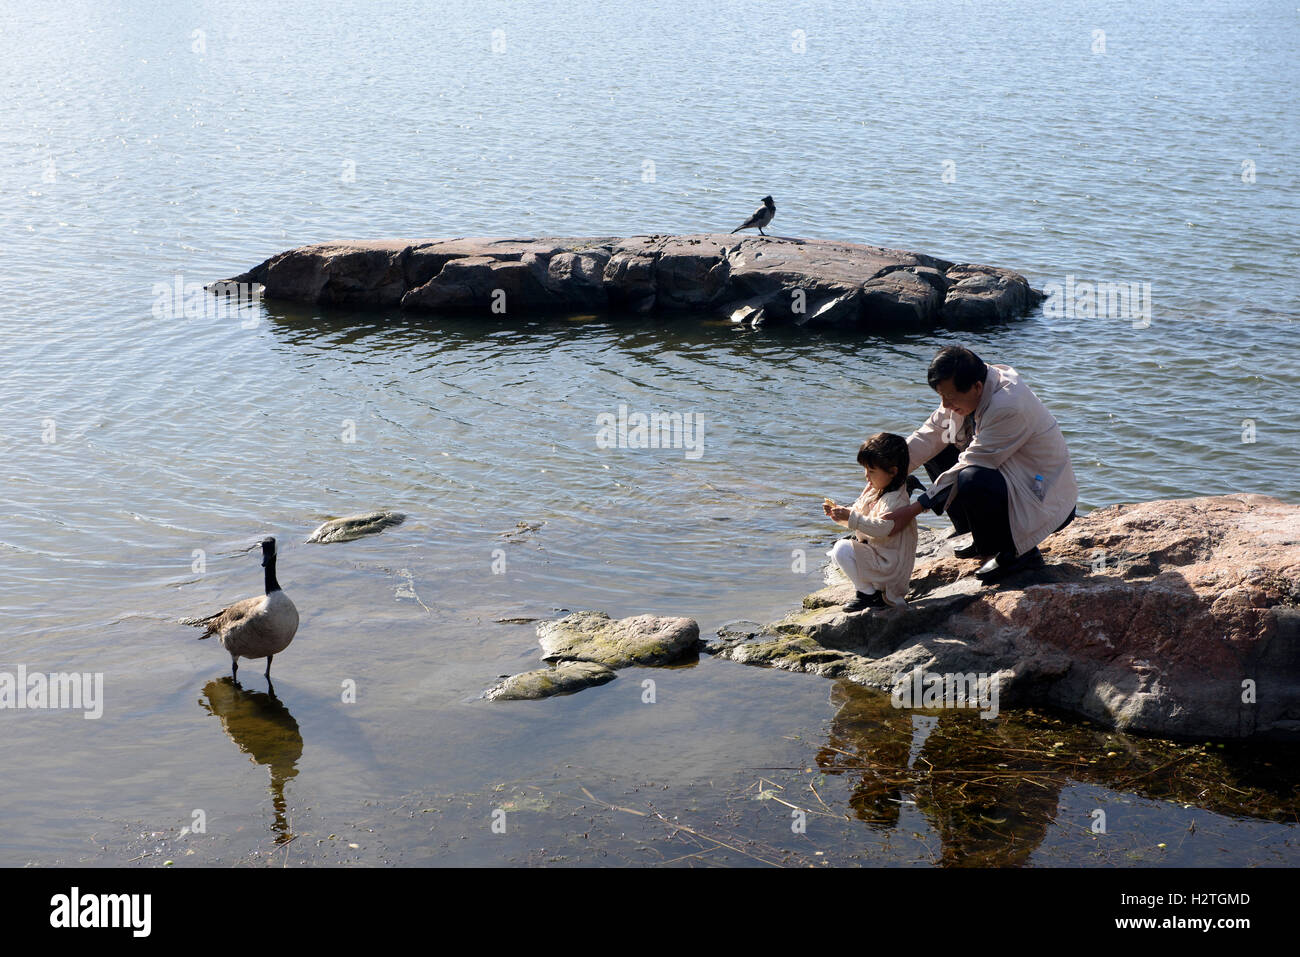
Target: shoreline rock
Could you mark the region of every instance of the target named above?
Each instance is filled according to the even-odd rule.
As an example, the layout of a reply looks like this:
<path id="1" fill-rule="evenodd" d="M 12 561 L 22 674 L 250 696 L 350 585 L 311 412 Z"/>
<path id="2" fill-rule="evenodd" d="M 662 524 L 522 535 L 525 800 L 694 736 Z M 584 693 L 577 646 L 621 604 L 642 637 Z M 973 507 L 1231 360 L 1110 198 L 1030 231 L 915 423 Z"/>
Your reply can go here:
<path id="1" fill-rule="evenodd" d="M 629 666 L 657 666 L 675 663 L 699 646 L 699 625 L 691 618 L 642 615 L 615 620 L 602 611 L 582 611 L 538 624 L 536 634 L 543 653 L 541 658 L 553 666 L 506 677 L 480 696 L 492 700 L 533 700 L 576 691 L 613 680 L 616 669 Z"/>
<path id="2" fill-rule="evenodd" d="M 1024 570 L 994 589 L 972 578 L 978 562 L 953 557 L 953 542 L 927 535 L 907 607 L 847 615 L 838 607 L 853 595 L 847 581 L 806 596 L 801 609 L 772 624 L 724 629 L 703 644 L 706 651 L 735 661 L 820 674 L 890 691 L 917 666 L 927 673 L 998 675 L 1001 705 L 1046 704 L 1114 728 L 1178 738 L 1261 738 L 1300 740 L 1300 507 L 1263 495 L 1239 494 L 1111 506 L 1085 515 L 1043 543 L 1044 566 Z"/>
<path id="3" fill-rule="evenodd" d="M 550 667 L 543 668 L 502 678 L 499 682 L 482 693 L 482 697 L 488 700 L 535 700 L 561 694 L 567 694 L 614 680 L 616 673 L 611 669 L 600 664 L 582 661 L 565 661 Z"/>
<path id="4" fill-rule="evenodd" d="M 317 304 L 398 307 L 408 311 L 491 316 L 602 310 L 708 313 L 746 325 L 780 324 L 866 328 L 945 324 L 981 324 L 1023 315 L 1044 298 L 1022 275 L 999 267 L 951 262 L 922 254 L 864 244 L 797 238 L 701 234 L 636 236 L 625 238 L 477 238 L 320 243 L 281 252 L 241 275 L 209 285 L 210 292 L 231 292 L 231 284 L 260 284 L 264 297 Z"/>
<path id="5" fill-rule="evenodd" d="M 562 619 L 537 625 L 537 637 L 542 648 L 544 661 L 589 661 L 616 668 L 638 665 L 656 666 L 672 663 L 697 646 L 699 638 L 699 625 L 691 618 L 644 615 L 615 620 L 604 612 L 584 611 L 571 614 Z"/>

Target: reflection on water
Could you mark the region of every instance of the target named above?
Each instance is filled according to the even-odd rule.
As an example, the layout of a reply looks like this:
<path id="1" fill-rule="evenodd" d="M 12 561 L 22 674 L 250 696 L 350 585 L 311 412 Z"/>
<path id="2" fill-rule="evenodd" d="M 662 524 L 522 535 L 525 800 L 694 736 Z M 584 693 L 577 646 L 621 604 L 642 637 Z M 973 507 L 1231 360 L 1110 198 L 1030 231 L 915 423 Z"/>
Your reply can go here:
<path id="1" fill-rule="evenodd" d="M 274 818 L 272 829 L 276 834 L 276 843 L 281 844 L 291 840 L 286 817 L 285 783 L 297 775 L 297 764 L 302 755 L 303 741 L 297 721 L 272 690 L 268 693 L 245 690 L 229 676 L 206 683 L 199 702 L 207 712 L 219 718 L 224 732 L 254 763 L 266 766 L 269 770 Z"/>
<path id="2" fill-rule="evenodd" d="M 942 846 L 935 862 L 945 866 L 1023 866 L 1053 828 L 1070 826 L 1057 812 L 1060 795 L 1069 784 L 1086 783 L 1111 790 L 1117 800 L 1126 794 L 1188 805 L 1226 816 L 1294 823 L 1300 815 L 1300 749 L 1293 746 L 1208 746 L 1135 737 L 1033 711 L 1003 712 L 997 720 L 984 720 L 974 711 L 918 712 L 893 708 L 888 695 L 838 681 L 831 696 L 838 709 L 816 762 L 824 773 L 857 777 L 848 803 L 856 817 L 877 832 L 899 828 L 903 807 L 914 804 L 940 836 Z M 1074 822 L 1082 831 L 1104 827 L 1106 807 L 1099 807 L 1085 820 Z"/>

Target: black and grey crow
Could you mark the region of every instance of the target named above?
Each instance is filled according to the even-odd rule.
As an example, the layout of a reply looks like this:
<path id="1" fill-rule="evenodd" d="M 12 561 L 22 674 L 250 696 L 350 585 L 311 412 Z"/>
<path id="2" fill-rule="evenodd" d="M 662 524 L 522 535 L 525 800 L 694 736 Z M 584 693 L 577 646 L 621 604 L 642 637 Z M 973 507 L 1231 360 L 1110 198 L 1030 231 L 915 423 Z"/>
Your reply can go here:
<path id="1" fill-rule="evenodd" d="M 763 205 L 758 208 L 756 212 L 739 227 L 732 231 L 733 234 L 739 230 L 756 227 L 761 235 L 766 235 L 763 231 L 763 227 L 769 224 L 775 215 L 775 205 L 773 199 L 770 195 L 762 199 Z"/>

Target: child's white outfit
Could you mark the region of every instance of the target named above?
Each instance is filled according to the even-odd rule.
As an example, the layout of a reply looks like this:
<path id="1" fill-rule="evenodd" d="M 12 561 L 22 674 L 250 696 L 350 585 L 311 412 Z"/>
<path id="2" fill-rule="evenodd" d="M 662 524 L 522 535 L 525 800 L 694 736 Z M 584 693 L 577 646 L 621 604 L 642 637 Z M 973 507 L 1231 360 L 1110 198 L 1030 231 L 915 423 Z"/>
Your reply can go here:
<path id="1" fill-rule="evenodd" d="M 890 604 L 904 604 L 914 565 L 918 539 L 917 525 L 914 518 L 896 536 L 889 536 L 894 523 L 881 520 L 886 513 L 900 509 L 911 503 L 906 486 L 882 494 L 869 484 L 851 508 L 847 526 L 855 533 L 854 537 L 838 540 L 828 553 L 860 592 L 880 591 Z"/>

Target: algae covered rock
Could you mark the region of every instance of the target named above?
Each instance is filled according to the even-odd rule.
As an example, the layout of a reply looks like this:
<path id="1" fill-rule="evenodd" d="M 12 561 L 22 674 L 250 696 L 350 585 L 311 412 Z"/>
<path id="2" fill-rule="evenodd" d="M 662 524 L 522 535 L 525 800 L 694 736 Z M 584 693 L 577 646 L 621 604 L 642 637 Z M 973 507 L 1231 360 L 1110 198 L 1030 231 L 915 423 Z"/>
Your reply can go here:
<path id="1" fill-rule="evenodd" d="M 482 696 L 489 700 L 536 700 L 556 695 L 572 693 L 588 687 L 604 684 L 616 678 L 616 673 L 609 668 L 594 662 L 580 661 L 564 661 L 552 666 L 507 677 L 485 691 Z"/>
<path id="2" fill-rule="evenodd" d="M 613 621 L 606 612 L 584 611 L 538 625 L 537 634 L 545 661 L 589 661 L 616 668 L 632 665 L 659 665 L 671 663 L 693 649 L 699 640 L 699 625 L 691 618 L 642 615 Z"/>
<path id="3" fill-rule="evenodd" d="M 311 543 L 334 543 L 351 541 L 372 534 L 376 534 L 387 527 L 401 524 L 407 517 L 402 513 L 385 510 L 380 510 L 343 517 L 327 521 L 316 528 L 307 541 Z"/>

